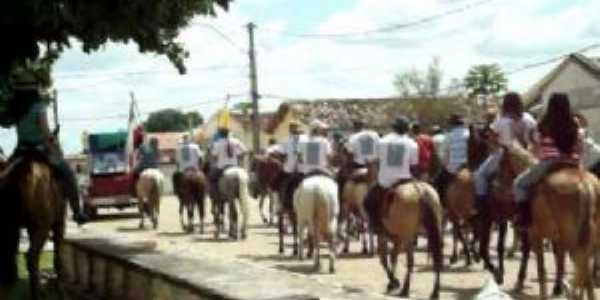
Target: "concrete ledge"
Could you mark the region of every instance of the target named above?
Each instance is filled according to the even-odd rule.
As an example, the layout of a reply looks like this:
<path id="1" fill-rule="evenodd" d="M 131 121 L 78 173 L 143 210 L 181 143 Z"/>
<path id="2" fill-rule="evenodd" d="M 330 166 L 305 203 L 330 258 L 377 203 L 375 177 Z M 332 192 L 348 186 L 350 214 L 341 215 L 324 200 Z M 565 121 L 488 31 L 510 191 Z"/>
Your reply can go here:
<path id="1" fill-rule="evenodd" d="M 163 253 L 156 250 L 156 242 L 130 242 L 125 237 L 80 235 L 69 237 L 61 247 L 64 274 L 63 279 L 64 286 L 91 299 L 120 299 L 143 300 L 150 299 L 205 300 L 209 299 L 228 300 L 300 300 L 323 299 L 393 299 L 379 294 L 371 294 L 360 291 L 351 291 L 338 287 L 327 285 L 302 275 L 271 269 L 247 262 L 227 260 L 197 254 L 192 258 L 183 257 L 168 253 Z"/>

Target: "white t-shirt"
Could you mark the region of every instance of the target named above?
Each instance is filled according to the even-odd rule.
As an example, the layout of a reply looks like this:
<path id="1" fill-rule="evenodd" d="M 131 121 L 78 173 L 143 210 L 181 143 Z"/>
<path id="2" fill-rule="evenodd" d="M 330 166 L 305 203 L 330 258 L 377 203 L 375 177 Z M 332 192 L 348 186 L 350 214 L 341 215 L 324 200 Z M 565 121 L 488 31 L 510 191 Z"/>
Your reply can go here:
<path id="1" fill-rule="evenodd" d="M 282 145 L 278 144 L 275 144 L 268 147 L 267 146 L 266 153 L 267 155 L 278 154 L 284 154 L 285 152 L 284 148 Z"/>
<path id="2" fill-rule="evenodd" d="M 176 158 L 177 166 L 179 171 L 184 171 L 190 168 L 198 170 L 199 169 L 199 165 L 204 158 L 204 154 L 197 144 L 190 143 L 185 144 L 180 144 L 176 152 Z"/>
<path id="3" fill-rule="evenodd" d="M 447 164 L 446 167 L 448 172 L 455 174 L 458 172 L 461 167 L 467 163 L 468 157 L 467 153 L 468 149 L 469 129 L 463 126 L 453 128 L 447 135 L 445 139 L 446 143 L 445 147 L 447 152 L 445 153 L 444 158 Z"/>
<path id="4" fill-rule="evenodd" d="M 325 137 L 317 136 L 311 136 L 303 139 L 298 143 L 301 160 L 299 167 L 300 172 L 306 174 L 318 170 L 328 172 L 329 166 L 328 158 L 332 153 L 332 147 L 330 142 Z"/>
<path id="5" fill-rule="evenodd" d="M 394 133 L 389 133 L 381 139 L 377 145 L 377 150 L 379 161 L 378 183 L 386 189 L 401 179 L 408 179 L 413 178 L 410 169 L 411 166 L 418 165 L 419 159 L 417 143 L 407 135 L 401 135 Z"/>
<path id="6" fill-rule="evenodd" d="M 350 136 L 348 143 L 348 150 L 352 153 L 354 158 L 354 162 L 358 164 L 365 164 L 376 159 L 377 155 L 376 150 L 376 146 L 379 140 L 379 137 L 377 133 L 371 130 L 363 130 Z"/>
<path id="7" fill-rule="evenodd" d="M 530 136 L 533 131 L 537 128 L 537 122 L 530 113 L 525 112 L 522 118 L 518 121 L 508 117 L 501 116 L 496 119 L 491 125 L 492 130 L 498 134 L 499 138 L 498 140 L 501 145 L 507 146 L 511 146 L 518 136 L 522 136 L 526 142 L 530 142 Z"/>
<path id="8" fill-rule="evenodd" d="M 442 160 L 445 158 L 446 150 L 445 146 L 447 145 L 445 143 L 446 139 L 446 135 L 442 133 L 437 134 L 433 135 L 432 139 L 434 146 L 435 152 L 438 158 L 438 159 Z"/>
<path id="9" fill-rule="evenodd" d="M 212 155 L 217 157 L 217 168 L 222 169 L 228 166 L 239 166 L 238 157 L 246 152 L 247 152 L 247 148 L 236 138 L 232 137 L 219 139 L 213 146 L 212 149 Z M 230 157 L 228 154 L 228 144 L 230 145 L 232 154 Z"/>
<path id="10" fill-rule="evenodd" d="M 286 154 L 286 161 L 284 165 L 284 171 L 287 173 L 293 173 L 298 167 L 298 172 L 300 167 L 297 163 L 297 156 L 299 152 L 298 146 L 301 140 L 305 139 L 307 137 L 304 135 L 291 135 L 287 142 L 282 145 L 283 152 Z"/>

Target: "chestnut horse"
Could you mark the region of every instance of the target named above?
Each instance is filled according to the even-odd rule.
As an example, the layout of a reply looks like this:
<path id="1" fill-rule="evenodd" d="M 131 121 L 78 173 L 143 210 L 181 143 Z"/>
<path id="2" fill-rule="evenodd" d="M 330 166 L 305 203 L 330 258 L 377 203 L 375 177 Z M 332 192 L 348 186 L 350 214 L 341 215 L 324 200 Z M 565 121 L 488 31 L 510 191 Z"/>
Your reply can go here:
<path id="1" fill-rule="evenodd" d="M 196 209 L 197 206 L 200 224 L 200 233 L 203 234 L 204 230 L 205 203 L 207 184 L 206 178 L 203 172 L 193 169 L 187 169 L 178 176 L 174 174 L 174 182 L 180 204 L 179 209 L 180 222 L 183 230 L 187 232 L 193 232 L 194 228 L 193 224 L 195 207 Z M 187 212 L 187 225 L 184 219 L 185 209 Z"/>
<path id="2" fill-rule="evenodd" d="M 404 283 L 400 295 L 402 297 L 408 297 L 414 265 L 414 251 L 415 241 L 421 227 L 425 228 L 428 241 L 429 251 L 433 258 L 434 286 L 430 298 L 439 299 L 440 281 L 440 274 L 442 267 L 442 250 L 443 246 L 442 233 L 442 209 L 438 194 L 432 186 L 423 182 L 412 182 L 399 185 L 390 189 L 384 197 L 380 210 L 383 226 L 383 233 L 378 236 L 378 250 L 381 263 L 388 277 L 389 281 L 387 288 L 388 293 L 401 286 L 395 274 L 400 248 L 405 248 L 407 259 L 407 270 Z M 387 251 L 389 241 L 393 244 L 392 252 Z"/>
<path id="3" fill-rule="evenodd" d="M 575 299 L 583 299 L 587 294 L 587 299 L 595 299 L 591 262 L 593 258 L 596 235 L 597 210 L 600 193 L 600 184 L 594 175 L 573 164 L 564 163 L 556 166 L 532 189 L 531 206 L 531 225 L 522 234 L 521 240 L 523 253 L 516 290 L 522 289 L 526 275 L 530 249 L 533 248 L 537 258 L 538 279 L 540 284 L 540 299 L 547 299 L 546 282 L 546 272 L 544 264 L 544 239 L 552 242 L 556 263 L 557 274 L 553 294 L 558 297 L 563 291 L 563 280 L 565 272 L 565 257 L 568 252 L 573 262 L 574 268 L 574 287 Z M 505 154 L 507 166 L 519 172 L 536 163 L 536 159 L 527 151 L 516 144 Z"/>
<path id="4" fill-rule="evenodd" d="M 17 158 L 2 170 L 1 179 L 10 173 L 2 194 L 6 207 L 12 210 L 6 212 L 11 221 L 5 220 L 11 227 L 10 236 L 3 236 L 10 239 L 2 247 L 9 250 L 9 257 L 3 258 L 11 261 L 5 270 L 0 271 L 4 277 L 10 281 L 16 280 L 16 256 L 18 248 L 20 232 L 20 227 L 25 227 L 28 233 L 30 245 L 26 257 L 27 268 L 29 276 L 31 300 L 41 299 L 40 290 L 41 286 L 40 282 L 39 265 L 40 256 L 46 242 L 50 237 L 51 232 L 54 245 L 54 267 L 60 282 L 62 275 L 61 254 L 61 245 L 64 238 L 65 228 L 65 215 L 66 207 L 61 186 L 54 176 L 49 166 L 45 163 L 43 158 L 37 159 L 40 155 L 32 151 L 32 153 L 24 153 L 23 158 Z M 5 276 L 4 272 L 13 273 Z"/>
<path id="5" fill-rule="evenodd" d="M 282 159 L 275 156 L 255 156 L 251 163 L 251 169 L 255 174 L 255 182 L 253 192 L 254 197 L 259 200 L 259 209 L 262 220 L 266 224 L 272 225 L 274 222 L 275 209 L 277 192 L 277 187 L 282 174 Z M 269 198 L 269 210 L 268 219 L 265 215 L 263 209 L 266 196 Z"/>

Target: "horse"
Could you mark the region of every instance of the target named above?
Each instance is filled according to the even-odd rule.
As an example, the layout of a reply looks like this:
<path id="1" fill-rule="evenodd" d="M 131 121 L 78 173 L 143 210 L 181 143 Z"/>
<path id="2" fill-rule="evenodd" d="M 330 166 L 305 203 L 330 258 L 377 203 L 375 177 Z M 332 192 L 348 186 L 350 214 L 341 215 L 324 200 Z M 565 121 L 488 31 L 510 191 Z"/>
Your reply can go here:
<path id="1" fill-rule="evenodd" d="M 589 299 L 596 299 L 595 297 L 591 263 L 596 240 L 596 228 L 598 217 L 596 210 L 599 206 L 600 196 L 600 183 L 594 175 L 571 163 L 559 163 L 540 181 L 533 187 L 531 195 L 531 225 L 522 232 L 521 238 L 523 254 L 520 267 L 516 289 L 521 291 L 526 276 L 528 259 L 532 247 L 537 257 L 537 267 L 541 299 L 547 299 L 546 282 L 546 272 L 544 264 L 544 239 L 552 242 L 556 262 L 557 272 L 553 294 L 557 296 L 563 294 L 563 281 L 565 270 L 565 255 L 569 254 L 574 263 L 574 273 L 575 299 L 584 299 L 584 294 Z M 513 169 L 521 171 L 535 163 L 536 159 L 526 150 L 515 144 L 505 155 L 507 161 Z"/>
<path id="2" fill-rule="evenodd" d="M 180 224 L 181 224 L 183 230 L 190 233 L 194 231 L 193 221 L 194 219 L 194 211 L 197 205 L 200 224 L 200 233 L 203 234 L 204 230 L 205 203 L 207 183 L 206 178 L 203 172 L 190 168 L 179 174 L 174 175 L 174 181 L 178 196 L 180 206 L 179 207 Z M 184 219 L 185 209 L 187 212 L 187 225 Z M 176 180 L 175 177 L 179 177 Z"/>
<path id="3" fill-rule="evenodd" d="M 277 194 L 276 192 L 278 183 L 282 173 L 282 162 L 278 157 L 270 156 L 255 156 L 251 164 L 251 169 L 255 174 L 255 183 L 253 193 L 254 198 L 259 199 L 259 209 L 261 218 L 265 224 L 274 225 L 274 220 L 276 199 L 275 198 Z M 265 197 L 269 197 L 269 213 L 268 218 L 265 216 L 263 206 L 264 208 Z"/>
<path id="4" fill-rule="evenodd" d="M 443 246 L 442 227 L 442 209 L 438 194 L 432 186 L 427 183 L 415 181 L 394 186 L 386 192 L 380 210 L 380 216 L 382 216 L 383 230 L 378 239 L 378 249 L 380 260 L 389 280 L 387 287 L 387 293 L 401 286 L 395 275 L 399 252 L 401 247 L 405 248 L 407 259 L 407 270 L 404 283 L 400 295 L 402 297 L 408 297 L 414 265 L 414 253 L 415 241 L 421 227 L 425 228 L 428 241 L 429 251 L 433 258 L 434 284 L 433 290 L 430 296 L 431 299 L 439 299 L 440 281 L 440 275 L 443 262 L 442 250 Z M 388 252 L 388 241 L 393 244 L 392 253 Z"/>
<path id="5" fill-rule="evenodd" d="M 224 171 L 222 176 L 219 181 L 219 186 L 220 200 L 217 204 L 215 223 L 215 238 L 218 238 L 222 230 L 224 229 L 222 217 L 224 216 L 224 209 L 226 205 L 229 213 L 229 237 L 238 240 L 238 231 L 240 231 L 242 240 L 247 238 L 247 223 L 249 219 L 249 175 L 243 168 L 237 167 L 229 167 Z M 238 228 L 238 217 L 240 211 L 242 219 L 241 228 Z"/>
<path id="6" fill-rule="evenodd" d="M 336 246 L 337 220 L 339 211 L 338 194 L 338 187 L 336 182 L 332 178 L 322 175 L 315 175 L 304 179 L 294 194 L 294 209 L 297 215 L 298 229 L 297 242 L 299 246 L 298 253 L 299 260 L 303 260 L 303 240 L 305 228 L 308 229 L 308 233 L 310 241 L 309 258 L 312 254 L 314 258 L 314 268 L 317 273 L 320 269 L 320 249 L 319 244 L 322 238 L 328 243 L 329 251 L 329 273 L 335 273 Z"/>
<path id="7" fill-rule="evenodd" d="M 7 243 L 3 247 L 6 255 L 2 260 L 8 260 L 7 268 L 0 271 L 2 280 L 12 284 L 17 278 L 16 273 L 17 269 L 16 256 L 18 249 L 21 227 L 25 227 L 28 233 L 30 245 L 26 255 L 26 262 L 29 275 L 30 295 L 33 300 L 41 299 L 39 265 L 40 256 L 46 242 L 49 238 L 51 232 L 54 245 L 54 268 L 60 282 L 62 277 L 61 247 L 65 232 L 65 219 L 66 207 L 61 184 L 57 180 L 51 169 L 38 153 L 26 153 L 21 157 L 15 159 L 3 168 L 0 178 L 5 178 L 9 173 L 3 194 L 8 199 L 4 203 L 4 209 L 8 209 L 3 216 L 4 224 L 3 233 Z"/>
<path id="8" fill-rule="evenodd" d="M 145 227 L 145 216 L 146 214 L 153 224 L 153 229 L 157 229 L 159 221 L 160 207 L 160 199 L 163 192 L 164 182 L 164 175 L 157 169 L 152 168 L 145 170 L 141 173 L 136 185 L 137 196 L 138 200 L 138 207 L 140 214 L 140 219 L 139 228 L 142 229 Z"/>
<path id="9" fill-rule="evenodd" d="M 464 230 L 469 227 L 473 227 L 472 220 L 474 213 L 475 198 L 473 193 L 474 185 L 473 170 L 477 168 L 485 159 L 489 151 L 489 147 L 486 141 L 482 137 L 482 133 L 483 129 L 478 127 L 475 123 L 469 126 L 469 137 L 467 141 L 467 165 L 459 171 L 454 178 L 450 181 L 446 190 L 445 195 L 441 195 L 448 217 L 453 229 L 453 248 L 449 263 L 453 264 L 457 262 L 458 258 L 457 240 L 462 244 L 467 266 L 471 265 L 471 252 L 477 261 L 478 255 L 474 248 L 474 241 L 469 242 L 468 237 Z"/>

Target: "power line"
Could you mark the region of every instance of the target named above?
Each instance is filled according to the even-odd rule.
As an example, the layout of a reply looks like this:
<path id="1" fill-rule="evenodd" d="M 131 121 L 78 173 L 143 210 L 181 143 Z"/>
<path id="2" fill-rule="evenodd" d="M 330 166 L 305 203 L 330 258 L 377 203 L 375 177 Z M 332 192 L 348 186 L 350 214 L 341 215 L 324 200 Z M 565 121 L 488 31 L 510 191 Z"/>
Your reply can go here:
<path id="1" fill-rule="evenodd" d="M 375 34 L 387 33 L 409 28 L 436 21 L 445 17 L 465 12 L 496 0 L 482 0 L 464 6 L 459 8 L 450 10 L 405 23 L 393 24 L 380 27 L 368 30 L 348 32 L 332 33 L 301 33 L 286 31 L 279 32 L 282 34 L 299 38 L 339 38 L 370 35 Z"/>
<path id="2" fill-rule="evenodd" d="M 581 54 L 595 49 L 600 48 L 600 43 L 595 43 L 575 51 L 548 59 L 543 61 L 527 64 L 523 66 L 513 69 L 505 74 L 510 75 L 531 69 L 536 68 L 563 60 L 565 58 L 574 53 Z"/>
<path id="3" fill-rule="evenodd" d="M 191 24 L 194 25 L 198 25 L 206 27 L 210 29 L 235 48 L 245 55 L 247 54 L 247 49 L 241 46 L 220 29 L 213 25 L 209 23 L 197 22 L 195 22 Z"/>

